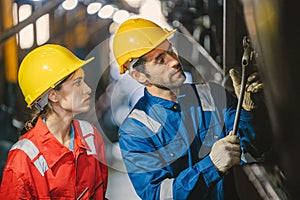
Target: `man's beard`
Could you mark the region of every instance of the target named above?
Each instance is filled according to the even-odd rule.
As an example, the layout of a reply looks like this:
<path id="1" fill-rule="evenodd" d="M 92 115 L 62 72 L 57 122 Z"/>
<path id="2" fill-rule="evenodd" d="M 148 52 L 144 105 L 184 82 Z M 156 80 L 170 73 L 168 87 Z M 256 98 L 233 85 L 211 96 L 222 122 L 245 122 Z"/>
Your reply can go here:
<path id="1" fill-rule="evenodd" d="M 159 83 L 156 83 L 150 82 L 151 84 L 160 89 L 166 90 L 170 90 L 179 88 L 182 84 L 179 85 L 175 87 L 168 87 L 163 85 Z M 146 72 L 144 72 L 145 76 L 149 79 L 151 79 L 151 75 Z M 182 69 L 182 66 L 180 62 L 178 65 L 181 69 L 184 76 L 185 77 L 186 77 Z"/>
<path id="2" fill-rule="evenodd" d="M 171 89 L 160 84 L 154 83 L 150 83 L 153 85 L 157 87 L 158 88 L 165 90 L 171 90 Z"/>

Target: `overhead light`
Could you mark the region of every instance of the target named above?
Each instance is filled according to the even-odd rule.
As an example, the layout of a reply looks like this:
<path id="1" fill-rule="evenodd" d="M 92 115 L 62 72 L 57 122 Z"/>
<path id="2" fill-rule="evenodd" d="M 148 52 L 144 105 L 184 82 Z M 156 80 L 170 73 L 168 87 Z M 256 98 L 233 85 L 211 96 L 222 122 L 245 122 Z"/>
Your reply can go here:
<path id="1" fill-rule="evenodd" d="M 154 20 L 152 21 L 160 20 L 161 16 L 162 18 L 161 4 L 159 0 L 145 0 L 141 6 L 139 10 L 141 16 L 147 18 Z"/>
<path id="2" fill-rule="evenodd" d="M 104 19 L 112 17 L 112 16 L 115 11 L 115 7 L 111 5 L 104 5 L 106 6 L 102 7 L 98 13 L 98 15 L 99 17 Z"/>
<path id="3" fill-rule="evenodd" d="M 23 49 L 31 48 L 34 42 L 33 25 L 34 24 L 30 24 L 25 27 L 19 32 L 20 42 L 20 47 Z M 20 6 L 19 11 L 19 22 L 21 22 L 28 18 L 32 13 L 32 6 L 28 4 L 24 4 Z"/>
<path id="4" fill-rule="evenodd" d="M 16 25 L 18 24 L 18 13 L 17 15 L 18 11 L 18 7 L 17 3 L 13 3 L 13 8 L 12 6 L 13 12 L 12 11 L 13 19 L 13 24 Z"/>
<path id="5" fill-rule="evenodd" d="M 18 7 L 17 3 L 13 3 L 12 11 L 13 19 L 13 23 L 15 27 L 17 25 L 19 20 L 18 19 Z M 19 34 L 17 33 L 15 37 L 17 42 L 18 45 L 19 43 Z"/>
<path id="6" fill-rule="evenodd" d="M 166 20 L 162 13 L 161 7 L 161 2 L 158 0 L 144 0 L 142 3 L 140 8 L 139 11 L 140 16 L 147 19 L 151 19 L 151 20 L 159 25 L 164 28 L 169 26 L 166 22 Z"/>
<path id="7" fill-rule="evenodd" d="M 93 2 L 95 3 L 90 3 L 87 8 L 87 13 L 91 15 L 97 13 L 100 9 L 102 6 L 103 5 L 99 2 Z"/>
<path id="8" fill-rule="evenodd" d="M 140 7 L 141 3 L 141 0 L 125 0 L 128 4 L 130 6 L 136 8 Z"/>
<path id="9" fill-rule="evenodd" d="M 128 11 L 124 10 L 120 10 L 116 11 L 113 17 L 113 21 L 119 24 L 120 24 L 129 18 L 130 15 Z"/>
<path id="10" fill-rule="evenodd" d="M 32 11 L 32 6 L 28 4 L 24 4 L 20 6 L 19 11 L 19 21 L 21 22 L 28 18 L 30 15 L 31 17 Z"/>
<path id="11" fill-rule="evenodd" d="M 37 19 L 36 24 L 36 39 L 37 45 L 41 45 L 45 43 L 49 40 L 50 36 L 50 31 L 49 14 L 46 14 Z"/>
<path id="12" fill-rule="evenodd" d="M 74 9 L 77 5 L 78 4 L 78 0 L 66 0 L 62 3 L 62 7 L 66 10 L 70 10 Z"/>

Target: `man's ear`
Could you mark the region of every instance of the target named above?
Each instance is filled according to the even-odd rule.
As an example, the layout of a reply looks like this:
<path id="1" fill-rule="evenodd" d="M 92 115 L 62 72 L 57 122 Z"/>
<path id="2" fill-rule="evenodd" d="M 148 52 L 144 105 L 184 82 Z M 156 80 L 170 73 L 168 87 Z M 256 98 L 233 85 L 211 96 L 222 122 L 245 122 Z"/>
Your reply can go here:
<path id="1" fill-rule="evenodd" d="M 137 81 L 142 84 L 146 84 L 148 83 L 148 79 L 145 74 L 140 72 L 135 69 L 131 69 L 130 72 L 130 76 Z"/>
<path id="2" fill-rule="evenodd" d="M 50 90 L 50 91 L 48 95 L 48 99 L 52 102 L 58 102 L 59 99 L 58 96 L 57 92 L 54 90 Z"/>

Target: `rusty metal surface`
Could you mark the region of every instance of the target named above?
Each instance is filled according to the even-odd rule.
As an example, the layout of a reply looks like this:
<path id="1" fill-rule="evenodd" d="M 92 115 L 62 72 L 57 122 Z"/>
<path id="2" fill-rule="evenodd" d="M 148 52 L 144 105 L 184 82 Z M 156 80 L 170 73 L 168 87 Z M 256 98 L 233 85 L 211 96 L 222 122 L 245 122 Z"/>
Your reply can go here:
<path id="1" fill-rule="evenodd" d="M 298 170 L 299 169 L 300 157 L 298 154 L 300 137 L 298 124 L 300 119 L 299 115 L 300 109 L 299 105 L 300 99 L 300 88 L 299 79 L 300 69 L 299 65 L 300 61 L 300 52 L 299 48 L 300 40 L 299 35 L 300 31 L 298 27 L 300 17 L 300 13 L 297 5 L 297 1 L 288 0 L 284 1 L 264 0 L 243 0 L 246 21 L 251 39 L 255 44 L 255 48 L 259 54 L 259 69 L 263 72 L 263 76 L 265 84 L 265 93 L 274 131 L 274 145 L 273 149 L 276 154 L 276 160 L 285 177 L 285 185 L 294 200 L 298 198 L 299 175 Z"/>

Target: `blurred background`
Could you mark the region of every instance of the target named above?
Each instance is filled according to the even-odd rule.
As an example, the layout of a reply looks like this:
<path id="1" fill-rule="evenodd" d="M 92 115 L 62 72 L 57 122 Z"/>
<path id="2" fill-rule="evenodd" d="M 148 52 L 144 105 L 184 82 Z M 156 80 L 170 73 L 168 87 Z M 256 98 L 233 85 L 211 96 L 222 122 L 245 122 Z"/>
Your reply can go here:
<path id="1" fill-rule="evenodd" d="M 85 59 L 93 56 L 96 60 L 84 67 L 87 82 L 93 90 L 92 110 L 77 117 L 92 122 L 99 130 L 105 139 L 109 170 L 109 186 L 107 194 L 108 199 L 138 199 L 127 176 L 118 145 L 118 128 L 134 104 L 142 94 L 143 87 L 131 79 L 128 74 L 120 75 L 111 51 L 111 39 L 119 24 L 131 17 L 143 17 L 151 20 L 165 28 L 178 30 L 171 39 L 177 49 L 187 76 L 187 82 L 211 81 L 224 85 L 229 91 L 233 92 L 228 73 L 229 69 L 235 68 L 239 71 L 244 50 L 242 41 L 245 36 L 249 38 L 251 46 L 255 53 L 255 61 L 252 66 L 260 73 L 265 84 L 265 99 L 269 112 L 274 135 L 273 149 L 267 154 L 265 162 L 235 168 L 235 178 L 241 199 L 298 199 L 298 176 L 297 170 L 300 158 L 298 154 L 300 137 L 298 126 L 299 122 L 299 114 L 300 90 L 297 82 L 299 74 L 299 30 L 297 26 L 300 13 L 295 2 L 291 0 L 280 1 L 276 0 L 95 0 L 0 0 L 0 165 L 0 178 L 10 147 L 18 140 L 20 130 L 30 117 L 30 112 L 27 108 L 17 83 L 17 75 L 19 64 L 27 53 L 36 47 L 48 43 L 56 43 L 67 47 L 79 57 Z"/>

